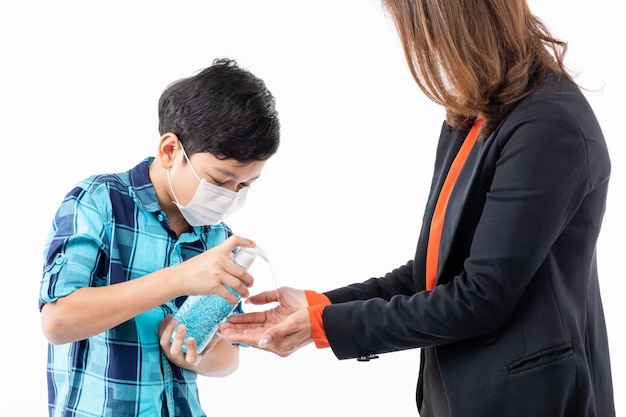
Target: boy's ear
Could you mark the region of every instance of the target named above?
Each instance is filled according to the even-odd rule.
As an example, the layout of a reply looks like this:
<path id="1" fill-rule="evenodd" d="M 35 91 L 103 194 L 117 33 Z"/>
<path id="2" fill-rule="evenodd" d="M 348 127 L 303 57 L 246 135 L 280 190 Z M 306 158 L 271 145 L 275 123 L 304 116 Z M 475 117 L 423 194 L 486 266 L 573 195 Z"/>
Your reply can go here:
<path id="1" fill-rule="evenodd" d="M 165 169 L 171 168 L 174 162 L 176 156 L 181 150 L 180 142 L 176 134 L 170 132 L 163 134 L 159 142 L 158 149 L 156 157 L 160 162 L 161 166 Z"/>

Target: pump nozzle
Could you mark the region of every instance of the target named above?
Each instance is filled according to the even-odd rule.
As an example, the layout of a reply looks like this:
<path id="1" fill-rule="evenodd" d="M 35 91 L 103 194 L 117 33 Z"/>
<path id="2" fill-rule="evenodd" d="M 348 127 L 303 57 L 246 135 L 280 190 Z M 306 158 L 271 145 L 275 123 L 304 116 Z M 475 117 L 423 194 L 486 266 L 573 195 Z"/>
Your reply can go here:
<path id="1" fill-rule="evenodd" d="M 236 253 L 233 258 L 233 262 L 245 269 L 249 269 L 256 257 L 259 256 L 267 262 L 269 263 L 269 259 L 267 255 L 261 248 L 257 247 L 253 248 L 245 247 L 240 247 Z"/>

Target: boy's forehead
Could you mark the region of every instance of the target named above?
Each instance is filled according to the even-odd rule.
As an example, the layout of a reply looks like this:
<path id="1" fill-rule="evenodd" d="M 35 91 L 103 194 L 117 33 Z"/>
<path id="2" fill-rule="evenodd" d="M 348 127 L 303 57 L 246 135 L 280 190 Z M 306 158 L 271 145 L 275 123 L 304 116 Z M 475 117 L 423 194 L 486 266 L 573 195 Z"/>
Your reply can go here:
<path id="1" fill-rule="evenodd" d="M 245 180 L 257 179 L 266 161 L 253 161 L 244 163 L 233 159 L 221 159 L 208 152 L 194 154 L 193 165 L 204 173 L 211 174 L 219 173 L 228 177 L 236 178 L 244 176 L 249 177 Z"/>

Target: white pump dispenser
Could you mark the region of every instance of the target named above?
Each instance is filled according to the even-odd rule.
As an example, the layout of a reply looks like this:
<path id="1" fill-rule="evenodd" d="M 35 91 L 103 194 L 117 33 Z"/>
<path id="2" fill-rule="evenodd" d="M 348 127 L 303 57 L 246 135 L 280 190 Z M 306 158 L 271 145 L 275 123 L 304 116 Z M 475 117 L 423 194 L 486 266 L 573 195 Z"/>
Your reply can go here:
<path id="1" fill-rule="evenodd" d="M 269 259 L 267 255 L 261 248 L 257 247 L 252 248 L 246 247 L 241 247 L 236 253 L 233 258 L 233 262 L 245 269 L 248 270 L 256 258 L 256 256 L 259 256 L 267 262 L 269 263 Z"/>

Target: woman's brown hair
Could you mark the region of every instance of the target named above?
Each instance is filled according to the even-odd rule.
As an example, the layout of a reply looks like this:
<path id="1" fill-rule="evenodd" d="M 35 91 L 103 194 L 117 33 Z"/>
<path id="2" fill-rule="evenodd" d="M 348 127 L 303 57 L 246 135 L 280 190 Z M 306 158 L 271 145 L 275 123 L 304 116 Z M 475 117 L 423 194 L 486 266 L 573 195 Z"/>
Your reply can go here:
<path id="1" fill-rule="evenodd" d="M 447 109 L 447 123 L 456 128 L 466 129 L 471 121 L 478 115 L 484 118 L 482 138 L 492 132 L 500 121 L 515 104 L 535 90 L 551 70 L 558 72 L 573 82 L 562 61 L 567 50 L 567 43 L 553 37 L 543 23 L 531 13 L 525 0 L 382 0 L 382 4 L 396 26 L 410 71 L 421 90 L 432 100 Z"/>

